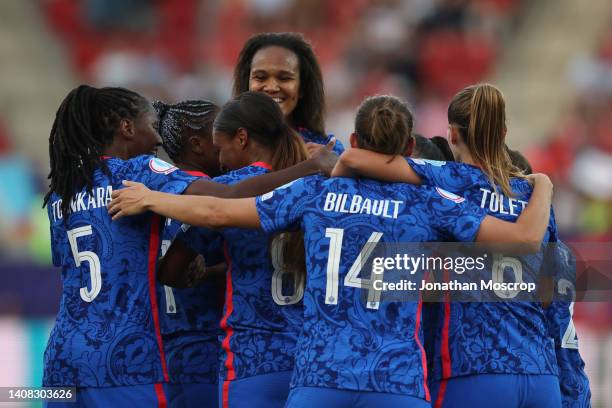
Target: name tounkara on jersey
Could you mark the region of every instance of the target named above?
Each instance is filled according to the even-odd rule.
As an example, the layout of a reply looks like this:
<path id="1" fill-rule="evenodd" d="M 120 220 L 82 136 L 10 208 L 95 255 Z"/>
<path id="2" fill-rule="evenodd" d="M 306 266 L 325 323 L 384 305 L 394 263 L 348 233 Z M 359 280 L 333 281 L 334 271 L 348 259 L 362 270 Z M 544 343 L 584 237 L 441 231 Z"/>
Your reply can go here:
<path id="1" fill-rule="evenodd" d="M 339 194 L 328 192 L 326 196 L 323 209 L 324 211 L 344 213 L 355 214 L 364 214 L 397 219 L 400 209 L 400 205 L 404 202 L 397 200 L 375 199 L 365 198 L 359 195 L 354 195 L 341 193 Z"/>
<path id="2" fill-rule="evenodd" d="M 88 191 L 77 193 L 70 202 L 70 213 L 72 213 L 105 207 L 112 199 L 112 186 L 110 185 L 105 187 L 98 187 L 93 189 L 93 194 L 89 194 Z M 54 221 L 61 220 L 63 216 L 61 211 L 62 199 L 51 202 L 53 217 Z"/>

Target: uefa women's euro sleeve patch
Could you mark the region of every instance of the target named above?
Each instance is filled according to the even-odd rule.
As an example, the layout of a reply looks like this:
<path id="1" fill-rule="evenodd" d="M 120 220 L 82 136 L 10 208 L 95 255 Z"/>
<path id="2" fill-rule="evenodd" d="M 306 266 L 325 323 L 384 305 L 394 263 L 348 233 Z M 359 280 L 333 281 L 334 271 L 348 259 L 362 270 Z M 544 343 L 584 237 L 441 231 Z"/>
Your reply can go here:
<path id="1" fill-rule="evenodd" d="M 438 186 L 450 192 L 461 194 L 479 180 L 482 176 L 482 171 L 476 167 L 460 163 L 421 159 L 418 158 L 414 159 L 408 157 L 406 160 L 413 170 L 422 180 L 422 184 Z"/>
<path id="2" fill-rule="evenodd" d="M 442 197 L 456 203 L 460 203 L 466 200 L 464 198 L 453 193 L 447 191 L 439 187 L 435 187 L 436 192 Z"/>
<path id="3" fill-rule="evenodd" d="M 133 170 L 138 174 L 133 181 L 137 181 L 146 185 L 149 189 L 174 194 L 182 194 L 190 184 L 199 178 L 188 174 L 180 170 L 171 164 L 152 156 L 140 156 L 140 160 L 136 161 L 134 165 L 138 167 Z"/>
<path id="4" fill-rule="evenodd" d="M 430 195 L 437 204 L 430 207 L 434 213 L 433 221 L 441 231 L 458 241 L 467 242 L 474 241 L 475 237 L 486 214 L 485 210 L 474 204 L 468 201 L 463 197 L 445 190 L 439 187 L 435 187 Z"/>
<path id="5" fill-rule="evenodd" d="M 167 175 L 179 169 L 173 165 L 153 156 L 149 161 L 149 167 L 154 173 Z"/>

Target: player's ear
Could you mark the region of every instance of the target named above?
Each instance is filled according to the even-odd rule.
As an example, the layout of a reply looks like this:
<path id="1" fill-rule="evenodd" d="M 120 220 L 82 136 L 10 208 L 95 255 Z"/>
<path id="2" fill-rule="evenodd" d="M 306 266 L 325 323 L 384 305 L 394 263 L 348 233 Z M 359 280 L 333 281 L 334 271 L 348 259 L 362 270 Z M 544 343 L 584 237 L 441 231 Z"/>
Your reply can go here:
<path id="1" fill-rule="evenodd" d="M 197 136 L 193 135 L 188 138 L 188 144 L 189 148 L 193 153 L 202 154 L 204 151 L 202 144 L 202 139 Z"/>
<path id="2" fill-rule="evenodd" d="M 459 131 L 457 127 L 455 126 L 449 125 L 447 133 L 447 137 L 449 144 L 453 145 L 457 145 L 459 141 Z"/>
<path id="3" fill-rule="evenodd" d="M 356 133 L 354 132 L 350 134 L 349 139 L 350 146 L 353 148 L 357 148 L 359 147 L 357 141 Z"/>
<path id="4" fill-rule="evenodd" d="M 123 137 L 124 138 L 130 140 L 134 138 L 135 134 L 135 129 L 133 121 L 129 119 L 125 118 L 124 118 L 122 119 L 121 119 L 118 126 L 117 133 Z"/>
<path id="5" fill-rule="evenodd" d="M 409 157 L 412 155 L 414 148 L 416 142 L 414 137 L 411 136 L 408 142 L 408 144 L 404 153 L 404 157 Z"/>
<path id="6" fill-rule="evenodd" d="M 237 130 L 236 137 L 237 141 L 241 148 L 245 149 L 248 143 L 248 132 L 246 128 L 240 128 Z"/>

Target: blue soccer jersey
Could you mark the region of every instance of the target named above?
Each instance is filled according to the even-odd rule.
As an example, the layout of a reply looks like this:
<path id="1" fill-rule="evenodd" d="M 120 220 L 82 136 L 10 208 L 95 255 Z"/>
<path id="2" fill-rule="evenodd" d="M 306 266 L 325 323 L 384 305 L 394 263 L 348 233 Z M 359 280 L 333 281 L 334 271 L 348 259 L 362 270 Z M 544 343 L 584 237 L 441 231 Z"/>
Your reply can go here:
<path id="1" fill-rule="evenodd" d="M 325 145 L 330 141 L 333 135 L 325 136 L 307 129 L 305 128 L 299 128 L 298 131 L 302 137 L 305 143 L 314 143 L 318 144 Z M 336 139 L 335 146 L 334 144 L 333 150 L 336 154 L 341 155 L 345 150 L 343 145 L 340 140 Z"/>
<path id="2" fill-rule="evenodd" d="M 432 333 L 435 337 L 425 341 L 433 346 L 428 352 L 433 367 L 432 381 L 466 375 L 483 374 L 557 374 L 554 351 L 548 336 L 543 308 L 539 302 L 511 301 L 504 302 L 491 302 L 471 303 L 449 302 L 432 305 L 435 311 L 428 311 L 432 318 L 428 323 L 434 327 L 426 327 L 426 333 Z M 442 162 L 407 158 L 408 162 L 426 185 L 434 185 L 463 196 L 469 201 L 478 205 L 490 215 L 514 223 L 528 202 L 532 189 L 528 182 L 522 179 L 511 179 L 511 188 L 516 196 L 507 198 L 499 189 L 496 193 L 487 177 L 478 167 L 452 162 Z M 527 281 L 526 277 L 536 277 L 542 265 L 543 255 L 539 253 L 521 257 L 523 281 Z M 555 227 L 552 219 L 544 239 L 546 243 Z"/>
<path id="3" fill-rule="evenodd" d="M 158 284 L 161 332 L 164 342 L 166 359 L 171 383 L 199 383 L 216 384 L 218 379 L 218 366 L 220 346 L 218 338 L 221 333 L 219 326 L 222 314 L 223 300 L 223 289 L 215 279 L 207 279 L 196 287 L 188 288 L 173 288 Z M 180 228 L 189 228 L 176 221 L 167 218 L 162 237 L 162 256 L 170 245 Z M 210 249 L 205 255 L 206 266 L 211 266 L 223 261 L 222 241 L 218 240 L 209 244 Z M 207 177 L 202 173 L 186 171 L 186 173 L 200 177 Z"/>
<path id="4" fill-rule="evenodd" d="M 455 195 L 430 188 L 401 184 L 385 184 L 372 180 L 360 180 L 340 178 L 329 179 L 313 176 L 301 179 L 257 198 L 257 206 L 262 228 L 268 233 L 298 228 L 304 230 L 307 268 L 306 288 L 304 294 L 304 322 L 297 348 L 292 387 L 316 387 L 401 394 L 429 400 L 426 382 L 426 364 L 421 331 L 421 302 L 365 301 L 361 288 L 370 286 L 371 275 L 360 269 L 378 243 L 414 242 L 449 240 L 472 241 L 486 212 Z"/>
<path id="5" fill-rule="evenodd" d="M 286 283 L 288 279 L 276 254 L 276 244 L 271 244 L 272 238 L 260 230 L 233 228 L 225 228 L 219 234 L 225 239 L 225 250 L 227 267 L 225 308 L 221 326 L 225 332 L 222 343 L 222 362 L 220 378 L 227 382 L 252 376 L 293 370 L 293 358 L 298 333 L 302 320 L 302 292 L 297 288 L 288 288 Z M 219 233 L 204 229 L 191 227 L 186 233 L 180 232 L 177 238 L 196 251 L 202 253 L 208 251 L 209 243 L 214 240 Z M 213 181 L 226 184 L 234 184 L 251 177 L 269 172 L 270 166 L 264 163 L 255 163 L 251 165 L 216 178 Z"/>
<path id="6" fill-rule="evenodd" d="M 112 221 L 105 206 L 110 202 L 112 190 L 122 188 L 122 179 L 141 182 L 151 189 L 178 194 L 183 192 L 195 178 L 152 156 L 139 156 L 129 160 L 106 158 L 109 175 L 98 169 L 93 173 L 93 189 L 91 193 L 83 189 L 74 196 L 67 219 L 62 218 L 61 200 L 54 192 L 48 204 L 48 213 L 51 225 L 53 264 L 61 267 L 63 290 L 58 314 L 45 353 L 44 386 L 106 387 L 157 383 L 168 379 L 159 324 L 155 270 L 160 248 L 163 219 L 152 213 Z"/>
<path id="7" fill-rule="evenodd" d="M 591 395 L 588 377 L 584 371 L 585 364 L 580 355 L 576 330 L 572 318 L 574 305 L 576 274 L 576 260 L 571 251 L 563 242 L 558 241 L 552 247 L 552 261 L 551 265 L 555 282 L 555 294 L 553 302 L 545 311 L 550 335 L 554 339 L 556 357 L 559 373 L 559 381 L 563 408 L 591 408 L 590 399 Z"/>

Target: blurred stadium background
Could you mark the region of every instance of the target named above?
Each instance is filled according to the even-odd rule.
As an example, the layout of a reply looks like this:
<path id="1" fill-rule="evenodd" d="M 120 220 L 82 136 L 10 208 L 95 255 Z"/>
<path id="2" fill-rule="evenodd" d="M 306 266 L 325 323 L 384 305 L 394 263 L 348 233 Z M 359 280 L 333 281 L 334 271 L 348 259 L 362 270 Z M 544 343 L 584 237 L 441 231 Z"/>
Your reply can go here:
<path id="1" fill-rule="evenodd" d="M 0 272 L 0 386 L 41 385 L 42 352 L 60 299 L 60 273 L 50 266 L 48 222 L 41 206 L 48 169 L 48 134 L 58 105 L 69 89 L 82 82 L 98 85 L 118 85 L 134 88 L 150 98 L 173 102 L 189 98 L 209 98 L 221 104 L 229 98 L 232 68 L 244 40 L 257 31 L 301 31 L 312 42 L 324 69 L 328 107 L 328 131 L 345 141 L 351 131 L 355 109 L 366 94 L 391 93 L 407 98 L 416 115 L 416 130 L 427 136 L 446 134 L 446 107 L 451 96 L 465 85 L 486 80 L 498 85 L 506 95 L 509 118 L 507 144 L 524 152 L 536 170 L 549 174 L 555 183 L 555 208 L 561 236 L 567 241 L 612 241 L 612 3 L 608 0 L 344 0 L 0 0 Z M 584 359 L 591 380 L 594 407 L 612 406 L 612 303 L 580 303 L 575 314 Z"/>

